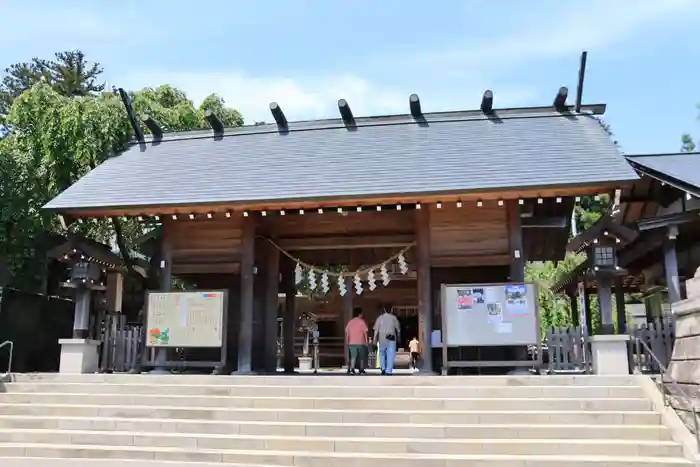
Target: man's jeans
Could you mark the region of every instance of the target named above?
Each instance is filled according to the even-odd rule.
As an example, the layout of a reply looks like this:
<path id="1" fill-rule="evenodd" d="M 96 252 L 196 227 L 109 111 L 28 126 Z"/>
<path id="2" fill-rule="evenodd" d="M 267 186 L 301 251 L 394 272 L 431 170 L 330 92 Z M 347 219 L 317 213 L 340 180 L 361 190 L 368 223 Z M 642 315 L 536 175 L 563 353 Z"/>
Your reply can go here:
<path id="1" fill-rule="evenodd" d="M 396 341 L 386 341 L 380 344 L 380 368 L 388 374 L 392 374 L 394 366 L 395 360 L 396 355 L 397 345 Z"/>

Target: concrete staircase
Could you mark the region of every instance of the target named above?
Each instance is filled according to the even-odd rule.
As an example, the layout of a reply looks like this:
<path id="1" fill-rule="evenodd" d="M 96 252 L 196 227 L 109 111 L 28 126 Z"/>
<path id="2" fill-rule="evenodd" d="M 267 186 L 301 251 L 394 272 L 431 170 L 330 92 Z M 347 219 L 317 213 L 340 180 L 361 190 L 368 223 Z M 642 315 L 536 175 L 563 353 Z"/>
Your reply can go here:
<path id="1" fill-rule="evenodd" d="M 579 376 L 431 377 L 409 376 L 291 376 L 29 375 L 12 375 L 12 381 L 0 386 L 0 466 L 80 466 L 80 461 L 66 459 L 102 459 L 85 465 L 135 466 L 156 465 L 161 461 L 249 466 L 352 467 L 446 467 L 480 466 L 499 467 L 550 466 L 585 467 L 638 467 L 662 465 L 693 465 L 655 411 L 640 384 L 641 376 L 617 377 Z"/>

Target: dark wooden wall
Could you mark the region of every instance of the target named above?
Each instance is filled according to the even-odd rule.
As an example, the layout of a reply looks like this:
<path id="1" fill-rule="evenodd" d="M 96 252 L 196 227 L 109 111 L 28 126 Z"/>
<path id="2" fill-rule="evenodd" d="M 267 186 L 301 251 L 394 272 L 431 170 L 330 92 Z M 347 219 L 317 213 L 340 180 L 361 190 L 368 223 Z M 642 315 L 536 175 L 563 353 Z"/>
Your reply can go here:
<path id="1" fill-rule="evenodd" d="M 469 203 L 460 208 L 450 205 L 438 209 L 434 206 L 430 206 L 430 228 L 432 267 L 468 267 L 492 265 L 504 265 L 509 263 L 508 246 L 507 212 L 505 207 L 494 206 L 494 203 L 489 203 L 489 207 L 478 208 L 474 203 Z"/>

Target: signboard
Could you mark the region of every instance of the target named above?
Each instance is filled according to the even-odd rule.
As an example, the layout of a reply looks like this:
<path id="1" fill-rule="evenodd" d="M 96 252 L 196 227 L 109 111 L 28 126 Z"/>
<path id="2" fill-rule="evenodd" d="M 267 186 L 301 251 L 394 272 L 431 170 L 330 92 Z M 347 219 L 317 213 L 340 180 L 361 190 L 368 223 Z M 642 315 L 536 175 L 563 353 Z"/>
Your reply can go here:
<path id="1" fill-rule="evenodd" d="M 443 285 L 441 292 L 443 320 L 443 344 L 448 347 L 467 346 L 504 346 L 538 344 L 540 339 L 539 320 L 537 309 L 535 285 L 526 283 L 511 283 L 509 284 L 481 284 Z"/>
<path id="2" fill-rule="evenodd" d="M 224 311 L 226 307 L 226 293 L 222 291 L 199 291 L 195 292 L 152 292 L 148 294 L 147 307 L 147 327 L 146 346 L 151 347 L 169 347 L 188 348 L 210 347 L 214 348 L 223 346 Z"/>

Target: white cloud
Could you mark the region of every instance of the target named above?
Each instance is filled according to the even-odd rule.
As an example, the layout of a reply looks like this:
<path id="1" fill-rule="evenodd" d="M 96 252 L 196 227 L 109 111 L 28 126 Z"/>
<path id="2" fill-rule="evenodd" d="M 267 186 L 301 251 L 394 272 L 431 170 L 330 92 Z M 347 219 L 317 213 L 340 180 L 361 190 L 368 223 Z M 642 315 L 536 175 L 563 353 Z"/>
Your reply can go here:
<path id="1" fill-rule="evenodd" d="M 509 32 L 496 30 L 492 36 L 474 38 L 463 43 L 437 50 L 428 50 L 408 55 L 389 62 L 388 66 L 397 66 L 397 61 L 425 67 L 450 65 L 468 68 L 481 67 L 492 70 L 513 67 L 529 61 L 541 59 L 553 59 L 575 55 L 584 50 L 601 51 L 608 49 L 621 41 L 655 26 L 673 26 L 674 22 L 689 21 L 700 16 L 700 3 L 696 0 L 589 0 L 584 4 L 580 2 L 570 3 L 561 2 L 560 9 L 551 11 L 542 7 L 536 10 L 532 18 L 525 18 L 521 27 Z M 510 14 L 518 14 L 517 6 Z"/>
<path id="2" fill-rule="evenodd" d="M 249 76 L 239 71 L 213 73 L 181 72 L 159 72 L 131 76 L 127 81 L 132 88 L 168 83 L 185 90 L 196 103 L 213 91 L 223 96 L 229 104 L 241 110 L 248 122 L 269 119 L 268 103 L 277 100 L 290 119 L 305 119 L 337 115 L 335 104 L 340 97 L 347 99 L 356 114 L 362 115 L 406 112 L 408 94 L 418 91 L 428 111 L 445 110 L 465 107 L 452 100 L 456 97 L 463 102 L 477 102 L 483 89 L 481 83 L 497 81 L 499 71 L 535 59 L 546 59 L 575 55 L 585 48 L 592 50 L 604 49 L 656 23 L 675 19 L 700 10 L 697 0 L 626 0 L 604 1 L 587 1 L 585 7 L 573 3 L 571 8 L 551 13 L 538 12 L 536 22 L 526 22 L 530 26 L 499 37 L 477 38 L 452 48 L 412 53 L 403 57 L 368 57 L 371 66 L 386 70 L 385 75 L 407 66 L 411 69 L 422 69 L 436 78 L 421 77 L 424 89 L 402 89 L 395 85 L 381 86 L 358 74 L 305 77 Z M 507 82 L 499 85 L 498 106 L 513 106 L 531 104 L 538 95 L 533 89 L 511 87 Z M 442 72 L 468 77 L 459 81 L 459 90 L 438 84 Z"/>
<path id="3" fill-rule="evenodd" d="M 347 99 L 356 115 L 375 115 L 407 112 L 408 94 L 417 92 L 424 103 L 424 111 L 436 111 L 475 107 L 486 83 L 498 88 L 498 107 L 532 105 L 541 101 L 538 91 L 525 87 L 513 87 L 507 70 L 513 70 L 533 60 L 575 56 L 583 49 L 599 52 L 652 27 L 691 17 L 700 11 L 700 2 L 692 0 L 590 0 L 583 5 L 579 2 L 560 2 L 561 11 L 527 10 L 532 19 L 524 18 L 513 31 L 495 31 L 491 37 L 466 37 L 465 42 L 438 49 L 412 50 L 406 55 L 396 54 L 365 57 L 364 69 L 372 71 L 372 78 L 362 72 L 308 76 L 252 76 L 243 69 L 218 72 L 184 72 L 176 70 L 146 70 L 125 76 L 112 77 L 119 85 L 133 89 L 164 84 L 170 84 L 182 89 L 197 103 L 210 93 L 218 93 L 232 106 L 240 110 L 248 123 L 271 120 L 267 104 L 277 101 L 290 119 L 296 120 L 336 116 L 338 98 Z M 414 77 L 402 76 L 402 83 L 391 80 L 402 68 L 417 71 Z"/>

